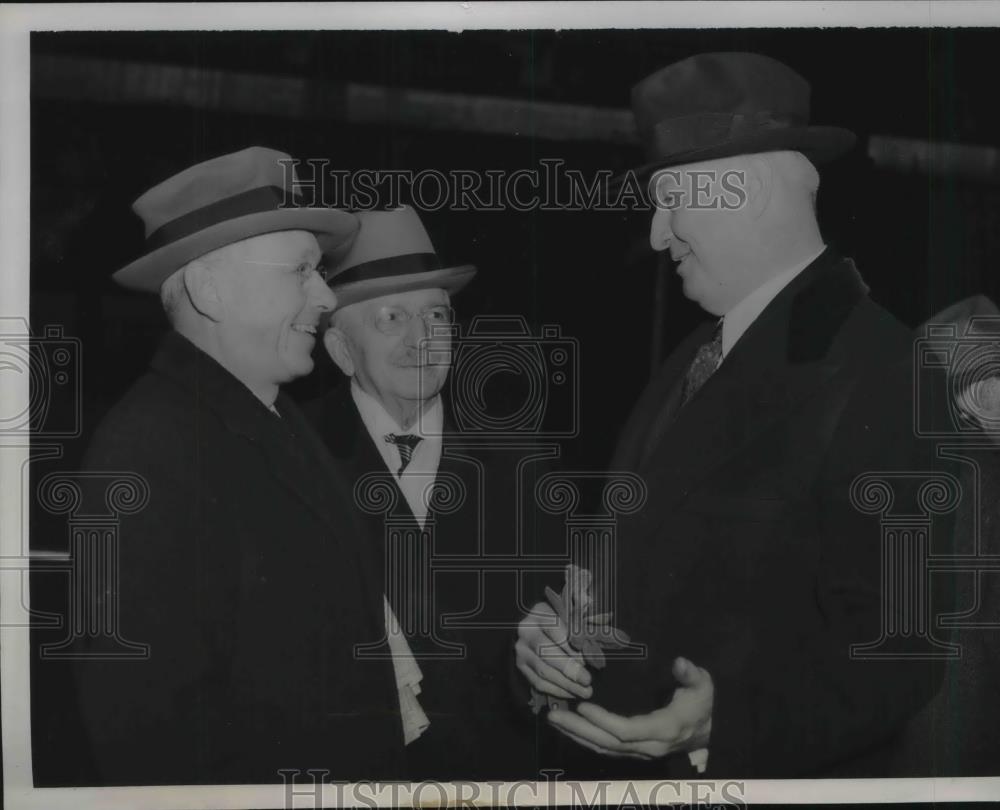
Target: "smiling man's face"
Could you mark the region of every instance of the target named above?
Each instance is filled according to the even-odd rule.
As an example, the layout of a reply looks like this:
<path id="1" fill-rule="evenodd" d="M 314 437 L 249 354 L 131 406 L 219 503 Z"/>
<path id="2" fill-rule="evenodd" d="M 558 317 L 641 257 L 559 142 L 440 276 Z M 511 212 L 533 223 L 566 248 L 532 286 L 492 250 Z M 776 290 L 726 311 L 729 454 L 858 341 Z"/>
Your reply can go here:
<path id="1" fill-rule="evenodd" d="M 749 245 L 746 205 L 745 173 L 741 173 L 739 159 L 729 158 L 676 167 L 655 176 L 652 184 L 657 203 L 650 230 L 650 243 L 655 251 L 668 250 L 682 279 L 684 295 L 713 315 L 722 316 L 751 292 L 760 281 L 747 273 L 745 259 Z"/>
<path id="2" fill-rule="evenodd" d="M 335 306 L 336 299 L 316 270 L 321 254 L 316 238 L 307 231 L 280 231 L 259 236 L 237 243 L 215 270 L 222 307 L 218 330 L 221 347 L 228 367 L 249 386 L 282 384 L 309 373 L 313 367 L 312 352 L 321 315 Z"/>
<path id="3" fill-rule="evenodd" d="M 345 306 L 335 314 L 334 323 L 326 339 L 331 356 L 345 374 L 354 377 L 363 390 L 380 400 L 385 405 L 390 402 L 425 402 L 436 396 L 444 385 L 449 370 L 450 336 L 433 335 L 433 352 L 423 340 L 430 337 L 435 324 L 446 328 L 450 317 L 449 296 L 442 288 L 428 288 L 383 296 Z"/>

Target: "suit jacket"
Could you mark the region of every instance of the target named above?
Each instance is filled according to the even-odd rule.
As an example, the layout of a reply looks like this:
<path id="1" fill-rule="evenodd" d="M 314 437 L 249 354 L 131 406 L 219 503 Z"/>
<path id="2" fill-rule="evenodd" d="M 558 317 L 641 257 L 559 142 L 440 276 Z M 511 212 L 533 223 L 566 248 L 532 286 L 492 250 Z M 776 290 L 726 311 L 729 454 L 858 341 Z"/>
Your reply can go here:
<path id="1" fill-rule="evenodd" d="M 521 777 L 534 772 L 533 724 L 511 703 L 507 665 L 514 638 L 513 628 L 520 617 L 512 587 L 513 577 L 478 573 L 477 555 L 513 554 L 514 525 L 504 525 L 512 516 L 515 466 L 487 447 L 465 445 L 446 419 L 437 483 L 458 480 L 462 498 L 454 511 L 429 510 L 425 527 L 430 529 L 431 553 L 437 561 L 447 556 L 466 561 L 446 571 L 438 562 L 432 563 L 433 613 L 429 620 L 435 639 L 428 639 L 424 633 L 407 633 L 408 642 L 424 675 L 418 700 L 431 723 L 427 731 L 407 747 L 412 779 L 492 779 Z M 416 534 L 420 527 L 371 438 L 352 398 L 347 383 L 306 404 L 303 410 L 315 426 L 340 469 L 341 477 L 351 489 L 364 476 L 373 474 L 393 483 L 398 498 L 391 514 L 358 511 L 366 525 L 369 577 L 386 582 L 386 520 Z M 389 587 L 391 606 L 405 628 L 413 606 L 394 604 Z M 436 658 L 450 645 L 464 647 L 461 657 Z M 493 623 L 493 627 L 469 627 L 476 613 L 475 621 Z M 415 556 L 409 556 L 406 565 L 416 565 Z"/>
<path id="2" fill-rule="evenodd" d="M 851 660 L 850 645 L 876 641 L 881 633 L 881 530 L 878 517 L 855 510 L 849 493 L 853 479 L 866 471 L 925 471 L 931 462 L 912 431 L 911 332 L 872 301 L 852 262 L 826 250 L 770 303 L 691 402 L 678 410 L 677 391 L 698 347 L 711 338 L 713 323 L 699 328 L 671 355 L 638 403 L 622 435 L 612 468 L 638 471 L 648 483 L 647 507 L 619 523 L 620 599 L 617 624 L 650 650 L 647 662 L 613 663 L 597 677 L 594 701 L 625 713 L 644 712 L 668 703 L 674 687 L 670 664 L 680 654 L 709 671 L 715 684 L 708 776 L 728 778 L 833 775 L 884 775 L 884 751 L 908 720 L 937 691 L 941 666 L 928 662 Z M 692 774 L 686 755 L 651 764 L 647 774 Z M 912 492 L 899 492 L 896 503 L 906 503 Z M 626 764 L 630 776 L 645 771 Z"/>
<path id="3" fill-rule="evenodd" d="M 341 497 L 336 471 L 312 430 L 289 398 L 279 394 L 276 417 L 233 376 L 179 334 L 169 333 L 149 369 L 100 424 L 87 455 L 83 470 L 124 470 L 141 474 L 149 484 L 150 500 L 143 510 L 120 519 L 119 588 L 104 599 L 117 598 L 123 637 L 151 645 L 148 661 L 80 661 L 74 667 L 81 709 L 97 762 L 95 784 L 283 783 L 278 769 L 328 769 L 331 779 L 399 778 L 402 774 L 402 733 L 390 663 L 353 661 L 353 645 L 377 633 L 382 621 L 381 588 L 368 578 L 353 507 Z"/>

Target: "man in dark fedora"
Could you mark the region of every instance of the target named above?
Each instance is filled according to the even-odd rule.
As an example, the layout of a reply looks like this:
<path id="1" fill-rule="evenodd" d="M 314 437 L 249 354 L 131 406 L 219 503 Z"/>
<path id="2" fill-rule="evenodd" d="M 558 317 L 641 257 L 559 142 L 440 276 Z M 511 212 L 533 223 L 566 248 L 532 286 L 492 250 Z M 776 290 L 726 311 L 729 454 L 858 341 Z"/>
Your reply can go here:
<path id="1" fill-rule="evenodd" d="M 287 154 L 257 146 L 198 164 L 158 184 L 133 204 L 146 227 L 147 252 L 113 276 L 125 288 L 160 294 L 171 325 L 148 371 L 112 409 L 95 433 L 83 471 L 126 471 L 144 477 L 150 493 L 144 509 L 121 519 L 117 583 L 98 596 L 107 610 L 118 610 L 122 637 L 150 648 L 145 660 L 80 660 L 75 669 L 81 712 L 96 766 L 94 784 L 283 783 L 282 770 L 326 769 L 333 779 L 395 778 L 401 774 L 400 721 L 391 666 L 385 661 L 359 670 L 353 660 L 353 645 L 377 632 L 382 618 L 379 584 L 369 581 L 359 555 L 361 534 L 335 468 L 309 424 L 279 386 L 312 371 L 311 354 L 321 316 L 337 304 L 318 270 L 323 251 L 346 246 L 358 230 L 353 214 L 298 205 L 283 168 Z"/>
<path id="2" fill-rule="evenodd" d="M 499 619 L 491 610 L 510 610 L 503 618 L 509 628 L 517 619 L 507 594 L 502 606 L 484 596 L 474 558 L 490 552 L 489 505 L 513 506 L 512 487 L 487 450 L 465 444 L 449 418 L 443 392 L 451 365 L 453 316 L 450 299 L 476 275 L 472 265 L 446 266 L 438 258 L 417 213 L 410 206 L 393 210 L 359 212 L 361 227 L 349 253 L 330 271 L 329 282 L 338 302 L 322 341 L 328 353 L 348 381 L 305 407 L 341 469 L 371 533 L 365 550 L 373 572 L 385 582 L 385 652 L 394 664 L 410 778 L 417 780 L 513 778 L 530 772 L 531 739 L 519 739 L 505 676 L 510 644 L 509 629 L 479 625 Z M 467 570 L 435 570 L 431 561 L 450 555 L 465 559 Z M 386 484 L 394 496 L 373 495 L 380 482 Z"/>
<path id="3" fill-rule="evenodd" d="M 549 712 L 549 723 L 625 776 L 691 775 L 696 768 L 716 777 L 781 777 L 833 775 L 888 775 L 888 751 L 911 716 L 934 695 L 941 678 L 938 664 L 906 655 L 866 661 L 851 649 L 880 639 L 882 628 L 882 535 L 878 517 L 856 510 L 850 488 L 860 474 L 877 471 L 925 472 L 929 465 L 912 423 L 912 343 L 909 330 L 872 300 L 853 263 L 824 244 L 815 216 L 818 168 L 848 150 L 856 139 L 846 130 L 809 124 L 809 84 L 773 58 L 747 53 L 706 53 L 655 72 L 632 89 L 633 111 L 649 161 L 639 169 L 655 202 L 649 242 L 656 251 L 669 250 L 687 296 L 713 316 L 676 348 L 653 379 L 624 428 L 612 466 L 640 473 L 651 492 L 647 507 L 619 524 L 617 625 L 649 648 L 646 661 L 611 663 L 605 672 L 591 673 L 565 644 L 565 631 L 541 604 L 522 622 L 518 646 L 518 665 L 536 688 L 560 697 L 582 699 L 573 709 Z"/>

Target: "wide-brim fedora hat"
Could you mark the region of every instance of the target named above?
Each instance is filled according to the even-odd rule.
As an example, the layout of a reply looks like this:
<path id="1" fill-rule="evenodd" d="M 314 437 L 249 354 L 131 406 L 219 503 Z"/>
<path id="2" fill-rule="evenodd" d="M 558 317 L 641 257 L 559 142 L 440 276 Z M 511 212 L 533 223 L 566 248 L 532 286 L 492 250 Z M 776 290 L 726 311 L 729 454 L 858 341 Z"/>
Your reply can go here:
<path id="1" fill-rule="evenodd" d="M 156 292 L 167 278 L 190 261 L 226 245 L 263 234 L 286 230 L 304 230 L 314 233 L 324 253 L 342 247 L 353 238 L 359 227 L 358 219 L 349 212 L 332 208 L 304 206 L 295 192 L 297 181 L 291 156 L 277 150 L 256 146 L 199 163 L 165 180 L 142 195 L 133 203 L 133 210 L 144 223 L 146 240 L 143 254 L 113 274 L 113 279 L 123 287 L 143 291 Z"/>
<path id="2" fill-rule="evenodd" d="M 360 228 L 349 249 L 325 257 L 330 266 L 326 281 L 336 296 L 338 308 L 380 296 L 421 289 L 440 288 L 454 296 L 477 274 L 475 266 L 468 264 L 445 266 L 437 256 L 430 238 L 417 213 L 408 205 L 389 210 L 357 212 Z"/>
<path id="3" fill-rule="evenodd" d="M 637 135 L 646 155 L 646 163 L 631 171 L 641 178 L 650 176 L 655 170 L 738 155 L 790 150 L 799 152 L 819 166 L 849 151 L 857 141 L 854 133 L 841 127 L 810 125 L 810 85 L 801 75 L 779 61 L 760 54 L 741 52 L 721 52 L 695 55 L 658 70 L 635 85 L 630 93 Z"/>

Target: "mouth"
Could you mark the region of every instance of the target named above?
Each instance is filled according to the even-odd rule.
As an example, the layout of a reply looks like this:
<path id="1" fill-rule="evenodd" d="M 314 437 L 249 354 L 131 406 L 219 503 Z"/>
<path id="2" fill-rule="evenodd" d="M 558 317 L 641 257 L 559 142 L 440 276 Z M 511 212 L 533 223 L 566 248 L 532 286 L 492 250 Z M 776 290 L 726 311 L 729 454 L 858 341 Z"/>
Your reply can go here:
<path id="1" fill-rule="evenodd" d="M 317 335 L 317 325 L 301 323 L 293 323 L 291 327 L 294 331 L 314 337 Z"/>

